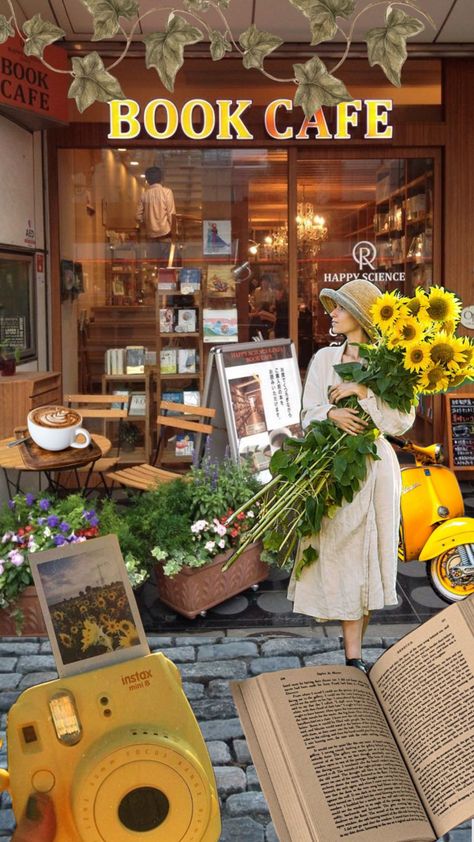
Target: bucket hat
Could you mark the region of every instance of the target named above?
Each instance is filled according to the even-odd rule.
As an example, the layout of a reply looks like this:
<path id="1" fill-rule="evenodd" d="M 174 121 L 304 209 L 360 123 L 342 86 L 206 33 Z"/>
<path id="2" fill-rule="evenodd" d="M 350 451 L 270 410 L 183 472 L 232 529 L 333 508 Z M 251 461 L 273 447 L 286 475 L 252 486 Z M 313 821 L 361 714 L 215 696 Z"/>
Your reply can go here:
<path id="1" fill-rule="evenodd" d="M 337 304 L 352 315 L 369 336 L 373 335 L 374 328 L 370 313 L 371 308 L 377 299 L 381 294 L 380 290 L 372 283 L 363 279 L 358 279 L 348 282 L 340 288 L 336 290 L 329 288 L 323 288 L 320 293 L 319 297 L 324 308 L 330 314 Z"/>

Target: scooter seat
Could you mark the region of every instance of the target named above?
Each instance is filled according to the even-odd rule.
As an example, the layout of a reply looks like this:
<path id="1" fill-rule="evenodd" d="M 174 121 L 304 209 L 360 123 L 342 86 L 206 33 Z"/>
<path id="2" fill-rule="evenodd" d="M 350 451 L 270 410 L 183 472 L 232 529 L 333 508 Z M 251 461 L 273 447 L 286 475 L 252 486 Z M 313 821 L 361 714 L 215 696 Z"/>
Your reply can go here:
<path id="1" fill-rule="evenodd" d="M 397 450 L 396 453 L 397 458 L 400 465 L 407 466 L 416 465 L 416 459 L 414 454 L 410 452 L 403 450 Z"/>

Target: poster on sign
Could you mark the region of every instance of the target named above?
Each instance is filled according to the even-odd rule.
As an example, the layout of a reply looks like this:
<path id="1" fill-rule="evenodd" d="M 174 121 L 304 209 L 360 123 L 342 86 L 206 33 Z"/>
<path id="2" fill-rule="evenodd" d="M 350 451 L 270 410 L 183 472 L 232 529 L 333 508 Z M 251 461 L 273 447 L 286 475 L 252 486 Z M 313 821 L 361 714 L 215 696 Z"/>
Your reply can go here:
<path id="1" fill-rule="evenodd" d="M 300 436 L 301 382 L 294 344 L 288 339 L 237 344 L 229 347 L 213 347 L 209 355 L 204 392 L 204 404 L 216 410 L 213 435 L 210 444 L 212 458 L 222 459 L 227 449 L 235 462 L 247 463 L 263 483 L 270 479 L 269 464 L 272 453 L 280 447 L 286 436 Z"/>

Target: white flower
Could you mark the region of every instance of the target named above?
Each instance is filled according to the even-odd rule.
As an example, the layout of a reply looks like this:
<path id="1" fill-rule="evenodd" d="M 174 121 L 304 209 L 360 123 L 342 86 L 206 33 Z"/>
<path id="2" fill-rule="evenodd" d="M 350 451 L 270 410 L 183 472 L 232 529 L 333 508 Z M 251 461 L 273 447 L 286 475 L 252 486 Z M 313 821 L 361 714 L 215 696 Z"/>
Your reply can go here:
<path id="1" fill-rule="evenodd" d="M 11 540 L 11 539 L 14 535 L 14 533 L 10 531 L 4 534 L 1 540 L 1 543 L 4 544 Z"/>
<path id="2" fill-rule="evenodd" d="M 227 531 L 226 527 L 222 524 L 218 523 L 216 527 L 215 528 L 216 533 L 220 536 L 224 536 L 227 532 Z"/>
<path id="3" fill-rule="evenodd" d="M 215 542 L 213 541 L 208 541 L 205 545 L 205 549 L 209 552 L 213 551 L 215 547 Z"/>
<path id="4" fill-rule="evenodd" d="M 220 540 L 218 543 L 218 545 L 221 549 L 225 548 L 225 542 L 224 540 Z"/>
<path id="5" fill-rule="evenodd" d="M 28 546 L 28 550 L 31 552 L 36 552 L 38 549 L 38 545 L 31 537 L 29 540 Z"/>
<path id="6" fill-rule="evenodd" d="M 255 516 L 253 511 L 249 510 L 247 513 L 247 517 L 250 518 L 254 518 Z"/>
<path id="7" fill-rule="evenodd" d="M 45 527 L 44 528 L 43 533 L 44 537 L 50 537 L 52 533 L 50 528 L 47 526 Z"/>
<path id="8" fill-rule="evenodd" d="M 194 533 L 199 533 L 204 530 L 209 526 L 208 522 L 205 520 L 197 520 L 191 527 L 191 531 Z"/>

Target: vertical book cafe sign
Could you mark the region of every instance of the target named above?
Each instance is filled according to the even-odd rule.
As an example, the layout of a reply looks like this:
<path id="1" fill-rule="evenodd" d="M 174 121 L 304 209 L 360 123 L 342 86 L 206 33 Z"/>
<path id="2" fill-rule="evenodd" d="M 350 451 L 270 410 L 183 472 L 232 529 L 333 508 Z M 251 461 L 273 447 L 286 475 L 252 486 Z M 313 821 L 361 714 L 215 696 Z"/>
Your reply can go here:
<path id="1" fill-rule="evenodd" d="M 0 106 L 27 112 L 51 121 L 68 123 L 68 103 L 67 94 L 70 81 L 69 75 L 55 72 L 49 69 L 33 56 L 24 55 L 22 39 L 17 35 L 0 44 Z M 51 45 L 46 48 L 45 57 L 48 62 L 62 70 L 68 70 L 68 58 L 65 50 Z"/>
<path id="2" fill-rule="evenodd" d="M 290 340 L 284 339 L 212 348 L 209 356 L 204 393 L 204 404 L 216 409 L 215 427 L 211 442 L 212 457 L 223 458 L 227 447 L 234 462 L 247 463 L 264 483 L 271 477 L 268 468 L 272 453 L 279 448 L 286 437 L 300 434 L 301 382 L 298 364 L 294 346 Z"/>

